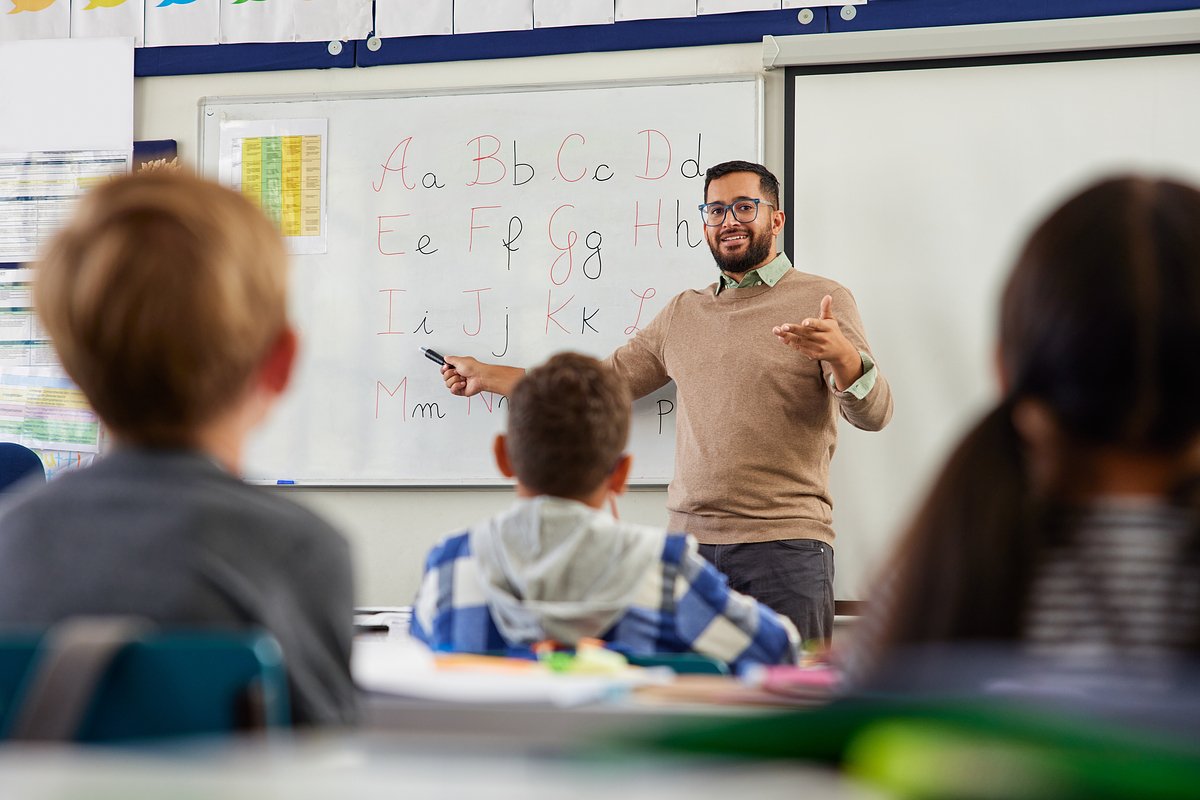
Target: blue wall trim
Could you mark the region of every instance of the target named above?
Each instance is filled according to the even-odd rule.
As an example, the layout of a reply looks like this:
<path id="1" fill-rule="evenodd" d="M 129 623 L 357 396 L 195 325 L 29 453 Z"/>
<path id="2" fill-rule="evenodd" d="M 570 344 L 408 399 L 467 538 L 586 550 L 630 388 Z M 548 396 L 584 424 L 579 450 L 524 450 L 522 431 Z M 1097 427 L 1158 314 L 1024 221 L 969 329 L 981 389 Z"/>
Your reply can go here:
<path id="1" fill-rule="evenodd" d="M 354 42 L 345 42 L 341 54 L 333 57 L 328 51 L 328 42 L 228 44 L 203 46 L 179 46 L 135 49 L 134 77 L 192 74 L 202 74 L 326 68 L 355 66 Z"/>
<path id="2" fill-rule="evenodd" d="M 855 7 L 857 12 L 852 20 L 846 22 L 834 8 L 829 15 L 830 32 L 839 32 L 930 27 L 1103 16 L 1180 10 L 1200 8 L 1197 0 L 868 0 L 867 5 Z"/>
<path id="3" fill-rule="evenodd" d="M 329 68 L 454 61 L 756 42 L 766 35 L 791 35 L 1070 18 L 1195 9 L 1200 8 L 1199 0 L 869 0 L 868 4 L 854 7 L 854 19 L 843 20 L 840 7 L 814 8 L 814 20 L 808 25 L 799 24 L 796 10 L 739 13 L 675 19 L 622 22 L 613 24 L 519 31 L 384 39 L 380 50 L 371 52 L 363 40 L 346 42 L 340 55 L 330 56 L 326 42 L 214 45 L 210 46 L 143 48 L 135 50 L 135 75 L 139 77 L 167 75 Z"/>

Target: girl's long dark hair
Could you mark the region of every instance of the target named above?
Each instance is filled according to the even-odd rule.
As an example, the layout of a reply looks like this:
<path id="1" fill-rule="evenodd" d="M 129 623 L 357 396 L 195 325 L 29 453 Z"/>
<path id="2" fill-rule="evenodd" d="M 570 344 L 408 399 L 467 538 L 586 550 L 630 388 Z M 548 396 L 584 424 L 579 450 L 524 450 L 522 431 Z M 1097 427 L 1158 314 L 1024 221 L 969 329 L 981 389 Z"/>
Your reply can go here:
<path id="1" fill-rule="evenodd" d="M 1047 548 L 1069 539 L 1064 510 L 1089 482 L 1089 453 L 1103 447 L 1144 454 L 1177 455 L 1197 445 L 1200 426 L 1200 192 L 1179 182 L 1122 176 L 1095 184 L 1064 203 L 1035 230 L 1014 267 L 1002 298 L 1000 318 L 1000 363 L 1007 385 L 1006 397 L 972 428 L 951 455 L 903 537 L 897 556 L 880 582 L 892 586 L 873 651 L 934 642 L 1019 639 L 1033 574 Z M 1050 475 L 1033 474 L 1024 442 L 1014 424 L 1014 412 L 1027 401 L 1048 410 L 1060 435 Z M 1200 510 L 1194 475 L 1181 474 L 1169 499 Z"/>
<path id="2" fill-rule="evenodd" d="M 1030 580 L 1030 554 L 1040 538 L 1036 530 L 1045 514 L 1031 496 L 1019 438 L 1011 423 L 1011 406 L 1003 403 L 985 416 L 955 449 L 909 528 L 892 578 L 897 589 L 890 603 L 890 622 L 885 631 L 888 644 L 908 644 L 954 640 L 1015 638 L 1019 629 L 1013 603 L 1022 596 Z"/>

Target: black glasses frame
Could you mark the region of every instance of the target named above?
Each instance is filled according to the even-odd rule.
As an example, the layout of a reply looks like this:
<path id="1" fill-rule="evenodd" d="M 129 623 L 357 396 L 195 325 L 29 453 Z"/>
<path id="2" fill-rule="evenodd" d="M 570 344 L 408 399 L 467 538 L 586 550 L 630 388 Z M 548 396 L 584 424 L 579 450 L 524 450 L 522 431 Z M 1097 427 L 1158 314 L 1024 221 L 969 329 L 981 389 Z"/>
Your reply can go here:
<path id="1" fill-rule="evenodd" d="M 754 222 L 757 218 L 760 205 L 764 204 L 775 208 L 774 204 L 759 198 L 740 198 L 729 204 L 716 202 L 699 204 L 698 208 L 702 216 L 702 220 L 707 227 L 718 227 L 724 224 L 732 211 L 735 220 L 744 224 Z M 735 204 L 750 202 L 754 204 L 754 211 L 750 219 L 742 219 L 733 208 Z M 724 212 L 719 221 L 713 222 L 708 221 L 708 212 L 717 208 L 723 208 Z"/>

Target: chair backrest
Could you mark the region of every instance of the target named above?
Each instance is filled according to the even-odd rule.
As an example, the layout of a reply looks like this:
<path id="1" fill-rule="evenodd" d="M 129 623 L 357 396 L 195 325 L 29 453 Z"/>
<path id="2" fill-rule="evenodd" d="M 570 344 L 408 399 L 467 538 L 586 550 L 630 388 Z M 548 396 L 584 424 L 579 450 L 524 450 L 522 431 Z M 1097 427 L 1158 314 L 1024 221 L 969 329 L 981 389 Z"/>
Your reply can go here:
<path id="1" fill-rule="evenodd" d="M 31 449 L 23 445 L 10 442 L 0 442 L 0 493 L 15 483 L 31 475 L 39 475 L 43 481 L 46 477 L 44 465 L 39 456 Z"/>
<path id="2" fill-rule="evenodd" d="M 47 643 L 55 638 L 51 634 L 23 633 L 0 635 L 0 738 L 58 738 L 84 742 L 116 742 L 188 735 L 216 734 L 289 725 L 290 719 L 286 679 L 279 644 L 264 632 L 201 632 L 140 634 L 112 648 L 91 675 L 72 673 L 73 666 L 63 660 L 87 661 L 88 656 Z M 59 730 L 45 720 L 63 716 L 60 699 L 77 688 L 83 695 L 79 710 L 64 712 L 69 723 Z M 82 687 L 61 686 L 46 699 L 47 672 L 57 670 Z M 30 710 L 37 718 L 30 729 Z"/>

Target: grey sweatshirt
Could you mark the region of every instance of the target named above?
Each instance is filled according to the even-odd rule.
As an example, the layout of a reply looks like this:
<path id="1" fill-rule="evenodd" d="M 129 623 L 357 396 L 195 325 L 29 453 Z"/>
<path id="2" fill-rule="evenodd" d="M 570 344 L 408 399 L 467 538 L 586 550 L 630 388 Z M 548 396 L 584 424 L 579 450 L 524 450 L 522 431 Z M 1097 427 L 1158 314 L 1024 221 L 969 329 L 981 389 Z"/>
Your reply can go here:
<path id="1" fill-rule="evenodd" d="M 544 496 L 518 501 L 508 512 L 490 519 L 469 531 L 471 548 L 476 557 L 487 603 L 498 628 L 507 641 L 536 642 L 547 638 L 571 645 L 581 638 L 600 636 L 628 609 L 648 570 L 658 570 L 666 532 L 656 528 L 620 522 L 607 513 L 574 501 Z"/>

